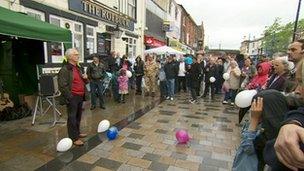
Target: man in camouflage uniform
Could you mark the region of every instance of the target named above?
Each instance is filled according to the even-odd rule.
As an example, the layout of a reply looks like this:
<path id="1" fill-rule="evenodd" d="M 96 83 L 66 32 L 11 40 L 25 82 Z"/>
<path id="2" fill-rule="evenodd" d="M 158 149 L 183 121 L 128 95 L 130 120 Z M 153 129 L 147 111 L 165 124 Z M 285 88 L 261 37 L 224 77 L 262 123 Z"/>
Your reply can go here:
<path id="1" fill-rule="evenodd" d="M 147 60 L 144 67 L 145 83 L 146 87 L 146 91 L 145 95 L 148 96 L 149 96 L 150 93 L 153 98 L 155 96 L 156 78 L 157 75 L 159 70 L 159 67 L 155 61 L 154 61 L 152 56 L 148 55 L 147 58 Z"/>

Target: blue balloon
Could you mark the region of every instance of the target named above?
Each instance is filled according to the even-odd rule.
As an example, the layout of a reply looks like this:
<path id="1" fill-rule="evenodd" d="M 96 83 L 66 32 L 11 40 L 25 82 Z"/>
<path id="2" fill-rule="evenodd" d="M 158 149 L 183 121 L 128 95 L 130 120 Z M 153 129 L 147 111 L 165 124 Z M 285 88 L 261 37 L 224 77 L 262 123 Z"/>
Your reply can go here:
<path id="1" fill-rule="evenodd" d="M 117 127 L 113 126 L 108 129 L 112 131 L 118 132 L 118 131 Z"/>
<path id="2" fill-rule="evenodd" d="M 109 129 L 107 132 L 107 136 L 109 140 L 113 140 L 116 139 L 117 135 L 118 135 L 118 131 L 116 127 L 116 129 L 111 127 L 113 129 Z"/>

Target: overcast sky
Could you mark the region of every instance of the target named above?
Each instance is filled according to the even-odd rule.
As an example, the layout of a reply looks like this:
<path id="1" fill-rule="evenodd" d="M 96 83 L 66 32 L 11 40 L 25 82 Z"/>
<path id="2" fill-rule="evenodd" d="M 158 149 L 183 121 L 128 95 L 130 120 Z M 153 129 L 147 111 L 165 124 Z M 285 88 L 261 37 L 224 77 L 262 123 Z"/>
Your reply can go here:
<path id="1" fill-rule="evenodd" d="M 205 44 L 212 48 L 219 48 L 220 43 L 222 48 L 231 49 L 239 49 L 241 40 L 242 42 L 244 36 L 253 38 L 253 36 L 260 37 L 265 27 L 271 25 L 276 17 L 282 18 L 282 22 L 285 23 L 295 20 L 298 0 L 176 0 L 177 3 L 182 4 L 198 25 L 203 21 L 205 28 Z M 304 2 L 302 2 L 301 9 L 300 18 L 304 18 Z"/>

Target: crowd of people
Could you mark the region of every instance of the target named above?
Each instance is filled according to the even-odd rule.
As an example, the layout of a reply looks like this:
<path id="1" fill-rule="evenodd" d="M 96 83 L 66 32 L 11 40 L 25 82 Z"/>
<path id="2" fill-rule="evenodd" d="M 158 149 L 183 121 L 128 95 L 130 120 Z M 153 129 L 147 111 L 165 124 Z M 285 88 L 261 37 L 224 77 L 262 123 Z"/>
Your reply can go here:
<path id="1" fill-rule="evenodd" d="M 244 155 L 236 154 L 233 170 L 248 170 L 249 166 L 257 170 L 262 170 L 266 164 L 273 169 L 291 169 L 304 168 L 304 155 L 303 151 L 304 131 L 304 112 L 303 108 L 304 88 L 304 41 L 299 40 L 290 45 L 287 53 L 276 53 L 271 60 L 266 58 L 253 62 L 251 58 L 244 56 L 221 54 L 214 56 L 199 53 L 195 56 L 187 54 L 183 56 L 167 55 L 164 59 L 148 54 L 143 58 L 139 55 L 133 62 L 125 56 L 121 57 L 118 53 L 112 52 L 109 57 L 101 60 L 97 54 L 92 54 L 93 62 L 87 67 L 86 73 L 78 64 L 78 52 L 74 49 L 67 50 L 66 54 L 68 61 L 60 70 L 58 83 L 64 101 L 67 105 L 68 113 L 68 133 L 75 145 L 84 145 L 80 138 L 87 136 L 81 132 L 79 128 L 81 117 L 83 100 L 86 94 L 86 83 L 90 83 L 91 105 L 91 110 L 95 110 L 98 98 L 100 108 L 106 109 L 104 97 L 105 92 L 110 91 L 114 100 L 119 103 L 125 103 L 127 94 L 131 88 L 135 88 L 135 94 L 155 97 L 159 89 L 161 99 L 174 101 L 175 94 L 181 91 L 190 93 L 189 103 L 195 103 L 201 98 L 209 98 L 213 101 L 217 94 L 222 97 L 224 105 L 235 105 L 235 98 L 238 92 L 245 90 L 258 90 L 253 100 L 251 107 L 239 109 L 241 118 L 247 111 L 251 112 L 249 125 L 245 136 L 251 143 L 257 162 L 249 164 L 240 159 Z M 111 78 L 111 84 L 105 84 L 105 78 Z M 240 148 L 244 148 L 242 142 Z M 247 157 L 252 154 L 247 153 Z"/>

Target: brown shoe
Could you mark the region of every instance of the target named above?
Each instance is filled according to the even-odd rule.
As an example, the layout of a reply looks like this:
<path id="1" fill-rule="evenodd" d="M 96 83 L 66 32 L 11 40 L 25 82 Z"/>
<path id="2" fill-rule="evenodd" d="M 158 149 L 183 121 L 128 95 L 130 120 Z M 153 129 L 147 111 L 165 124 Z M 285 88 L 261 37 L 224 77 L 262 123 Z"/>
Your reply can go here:
<path id="1" fill-rule="evenodd" d="M 73 144 L 77 146 L 81 146 L 84 145 L 84 142 L 79 139 L 73 142 Z"/>
<path id="2" fill-rule="evenodd" d="M 79 136 L 80 138 L 84 138 L 88 136 L 86 135 L 88 134 L 83 133 L 79 134 Z"/>

